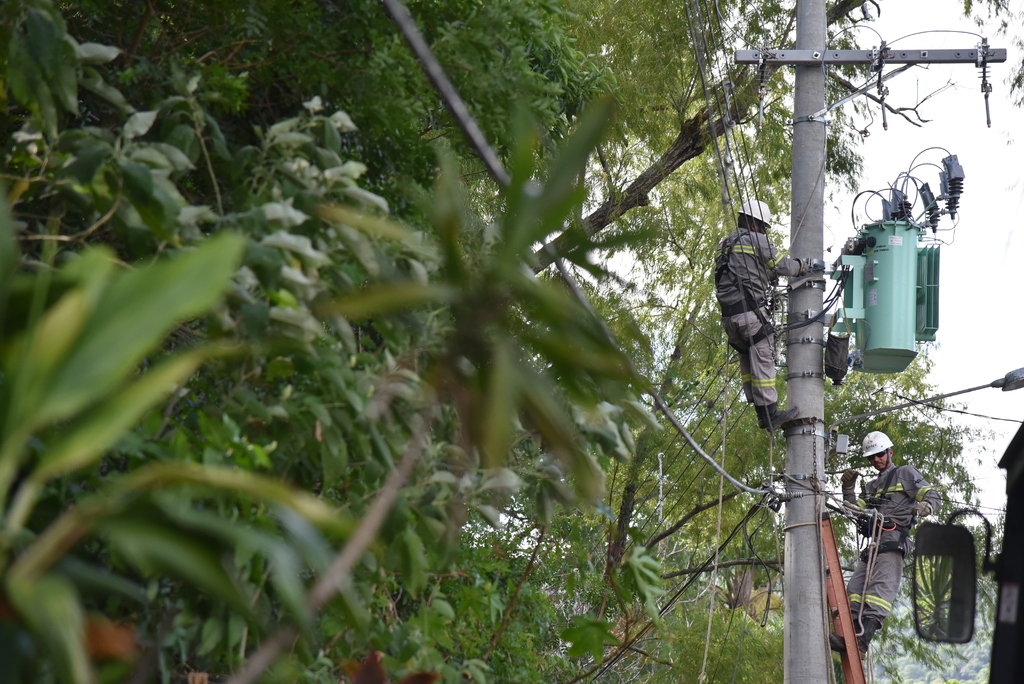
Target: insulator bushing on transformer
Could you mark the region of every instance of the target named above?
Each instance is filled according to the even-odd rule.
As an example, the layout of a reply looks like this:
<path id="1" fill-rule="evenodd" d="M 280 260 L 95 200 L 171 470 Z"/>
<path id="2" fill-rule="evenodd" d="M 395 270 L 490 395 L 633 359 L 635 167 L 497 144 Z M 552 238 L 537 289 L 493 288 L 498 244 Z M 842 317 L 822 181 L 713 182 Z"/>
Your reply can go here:
<path id="1" fill-rule="evenodd" d="M 937 203 L 928 183 L 924 183 L 919 189 L 919 193 L 927 216 L 927 225 L 931 228 L 933 233 L 936 231 L 941 215 L 941 210 Z"/>
<path id="2" fill-rule="evenodd" d="M 955 220 L 960 197 L 963 191 L 964 171 L 958 160 L 957 155 L 950 155 L 942 160 L 943 170 L 940 174 L 941 188 L 946 204 L 946 210 L 950 217 Z"/>
<path id="3" fill-rule="evenodd" d="M 908 200 L 904 198 L 898 203 L 896 212 L 894 215 L 894 220 L 910 220 L 912 217 L 912 203 Z"/>

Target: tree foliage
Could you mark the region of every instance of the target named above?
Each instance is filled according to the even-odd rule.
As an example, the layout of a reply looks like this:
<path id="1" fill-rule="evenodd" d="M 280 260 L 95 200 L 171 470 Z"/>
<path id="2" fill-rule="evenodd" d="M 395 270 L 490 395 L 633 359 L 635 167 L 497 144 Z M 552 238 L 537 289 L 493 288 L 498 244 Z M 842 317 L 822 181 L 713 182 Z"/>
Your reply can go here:
<path id="1" fill-rule="evenodd" d="M 730 492 L 674 431 L 662 429 L 642 395 L 658 391 L 706 450 L 744 482 L 768 482 L 783 458 L 740 404 L 739 380 L 712 301 L 708 256 L 729 221 L 716 145 L 725 128 L 701 81 L 714 46 L 684 49 L 703 21 L 691 6 L 521 0 L 504 3 L 409 3 L 418 24 L 511 173 L 509 188 L 493 189 L 382 9 L 374 2 L 252 0 L 246 3 L 84 2 L 66 6 L 43 0 L 10 0 L 0 7 L 0 96 L 4 197 L 0 221 L 0 655 L 15 681 L 201 681 L 264 673 L 268 681 L 574 681 L 600 672 L 605 680 L 694 678 L 697 672 L 762 682 L 781 650 L 778 518 L 767 504 Z M 960 452 L 970 435 L 944 420 L 894 417 L 853 430 L 886 429 L 906 457 L 966 500 L 974 493 Z M 784 79 L 774 78 L 761 134 L 736 127 L 728 139 L 756 149 L 748 174 L 779 210 L 785 199 Z M 920 397 L 929 392 L 925 359 L 905 375 L 882 382 L 864 375 L 829 394 L 831 415 L 861 413 L 890 391 Z M 788 9 L 767 5 L 759 26 L 743 5 L 719 4 L 745 35 L 788 36 Z M 552 257 L 536 245 L 550 240 L 618 341 L 558 276 L 535 273 Z M 753 115 L 757 82 L 734 82 L 736 123 Z M 840 140 L 828 170 L 842 178 L 857 170 L 854 152 Z M 616 274 L 619 254 L 629 255 L 632 274 Z"/>

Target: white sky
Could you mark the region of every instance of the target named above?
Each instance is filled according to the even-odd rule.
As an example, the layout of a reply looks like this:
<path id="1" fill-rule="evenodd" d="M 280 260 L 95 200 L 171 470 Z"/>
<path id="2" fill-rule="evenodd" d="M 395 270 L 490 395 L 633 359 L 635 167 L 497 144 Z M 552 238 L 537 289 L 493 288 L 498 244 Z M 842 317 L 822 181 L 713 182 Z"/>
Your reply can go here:
<path id="1" fill-rule="evenodd" d="M 883 131 L 878 105 L 873 105 L 874 123 L 862 149 L 865 165 L 861 189 L 884 190 L 926 148 L 940 146 L 957 155 L 966 175 L 954 243 L 941 247 L 939 344 L 932 377 L 940 394 L 982 385 L 1024 365 L 1024 323 L 1021 280 L 1024 275 L 1024 229 L 1021 225 L 1024 202 L 1024 110 L 1013 107 L 1006 79 L 1018 58 L 1009 37 L 996 36 L 994 30 L 980 29 L 956 12 L 962 3 L 951 0 L 892 0 L 883 3 L 880 20 L 872 24 L 890 44 L 908 34 L 932 30 L 963 30 L 988 36 L 990 46 L 1008 49 L 1008 62 L 990 67 L 992 128 L 987 128 L 979 71 L 974 65 L 939 65 L 925 69 L 916 67 L 887 81 L 890 105 L 907 106 L 951 81 L 954 85 L 920 107 L 921 117 L 933 120 L 919 129 L 889 113 L 889 131 Z M 988 388 L 956 398 L 972 413 L 1024 421 L 1024 389 L 1006 393 Z M 971 445 L 971 453 L 984 455 L 986 463 L 996 464 L 1020 424 L 962 416 L 958 419 L 997 432 L 992 443 Z M 895 42 L 894 47 L 919 49 L 974 48 L 981 40 L 965 33 L 926 33 Z M 835 259 L 844 241 L 856 233 L 850 219 L 852 194 L 835 209 L 826 209 L 826 248 L 834 235 L 834 248 L 828 259 Z M 999 506 L 1005 500 L 1003 472 L 993 466 L 977 474 L 986 505 Z M 857 203 L 858 225 L 882 217 L 878 200 L 866 206 L 873 218 L 866 218 L 862 201 Z M 938 169 L 923 168 L 913 173 L 939 193 Z M 867 49 L 880 44 L 876 34 L 862 29 L 856 33 L 860 46 Z M 938 164 L 945 153 L 933 150 L 921 158 Z M 947 215 L 943 216 L 939 229 L 953 226 Z M 1017 0 L 1015 10 L 1022 10 L 1024 2 Z M 928 464 L 917 464 L 926 474 Z"/>

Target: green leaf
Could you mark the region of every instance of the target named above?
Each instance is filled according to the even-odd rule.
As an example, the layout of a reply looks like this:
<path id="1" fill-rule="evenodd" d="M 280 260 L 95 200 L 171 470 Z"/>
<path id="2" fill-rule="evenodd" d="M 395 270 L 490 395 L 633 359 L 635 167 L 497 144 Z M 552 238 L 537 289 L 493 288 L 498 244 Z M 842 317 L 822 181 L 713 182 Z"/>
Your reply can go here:
<path id="1" fill-rule="evenodd" d="M 629 557 L 624 561 L 622 570 L 627 576 L 630 584 L 635 590 L 651 618 L 656 620 L 660 617 L 656 599 L 665 592 L 661 565 L 659 561 L 648 553 L 646 547 L 633 545 Z"/>
<path id="2" fill-rule="evenodd" d="M 46 451 L 39 465 L 32 475 L 32 480 L 39 483 L 84 467 L 95 461 L 160 400 L 166 397 L 208 359 L 226 352 L 226 347 L 212 346 L 172 358 L 142 375 L 139 379 L 80 419 L 61 440 Z"/>
<path id="3" fill-rule="evenodd" d="M 158 500 L 158 505 L 169 518 L 186 530 L 198 535 L 218 539 L 220 548 L 237 549 L 247 549 L 266 558 L 270 566 L 270 579 L 276 590 L 276 596 L 292 616 L 306 629 L 310 628 L 312 616 L 306 601 L 306 591 L 301 579 L 303 567 L 296 551 L 280 539 L 266 532 L 199 510 L 181 504 L 180 499 L 163 496 Z"/>
<path id="4" fill-rule="evenodd" d="M 491 670 L 490 666 L 484 661 L 480 659 L 470 659 L 464 662 L 464 672 L 469 674 L 473 681 L 479 684 L 486 684 L 489 680 L 487 673 Z M 462 678 L 465 679 L 465 673 Z"/>
<path id="5" fill-rule="evenodd" d="M 103 64 L 114 60 L 122 51 L 118 48 L 113 46 L 89 42 L 75 45 L 75 54 L 82 63 L 89 64 Z"/>
<path id="6" fill-rule="evenodd" d="M 562 462 L 567 464 L 575 477 L 575 484 L 591 499 L 601 497 L 604 486 L 603 472 L 590 455 L 580 449 L 576 443 L 576 435 L 567 418 L 564 411 L 555 400 L 546 383 L 540 376 L 534 374 L 533 379 L 523 379 L 520 383 L 522 404 L 529 418 L 548 444 L 548 449 L 557 455 Z"/>
<path id="7" fill-rule="evenodd" d="M 598 665 L 603 661 L 605 644 L 617 645 L 621 641 L 611 633 L 611 623 L 586 616 L 574 616 L 572 620 L 573 626 L 562 631 L 560 635 L 562 639 L 572 644 L 567 653 L 568 657 L 577 657 L 589 653 Z"/>
<path id="8" fill-rule="evenodd" d="M 51 662 L 64 681 L 76 684 L 92 684 L 94 677 L 84 643 L 84 616 L 77 592 L 68 580 L 52 573 L 25 581 L 8 582 L 7 589 L 8 597 L 36 638 L 45 648 Z"/>
<path id="9" fill-rule="evenodd" d="M 144 575 L 150 577 L 166 573 L 192 583 L 213 598 L 225 601 L 241 614 L 252 617 L 249 599 L 241 591 L 223 565 L 219 548 L 200 539 L 195 535 L 161 524 L 137 518 L 129 513 L 124 516 L 104 519 L 98 522 L 97 531 L 126 559 Z"/>
<path id="10" fill-rule="evenodd" d="M 54 18 L 34 8 L 30 8 L 26 13 L 25 22 L 25 35 L 28 49 L 33 59 L 40 67 L 47 80 L 51 80 L 56 75 L 60 65 L 61 49 L 64 44 L 61 28 L 55 23 Z"/>
<path id="11" fill-rule="evenodd" d="M 91 183 L 97 171 L 111 154 L 111 149 L 108 145 L 97 143 L 77 152 L 76 158 L 62 170 L 76 179 L 80 184 L 85 185 Z"/>
<path id="12" fill-rule="evenodd" d="M 172 237 L 171 230 L 174 226 L 180 209 L 179 205 L 164 188 L 154 182 L 150 168 L 144 164 L 133 162 L 120 162 L 119 166 L 121 170 L 125 194 L 144 222 L 158 238 L 167 239 Z"/>
<path id="13" fill-rule="evenodd" d="M 57 131 L 56 118 L 56 111 L 51 93 L 44 81 L 44 73 L 39 63 L 31 53 L 26 37 L 19 31 L 15 31 L 11 37 L 7 58 L 7 81 L 14 98 L 42 120 L 46 134 L 50 137 L 55 136 Z"/>
<path id="14" fill-rule="evenodd" d="M 68 40 L 62 40 L 59 49 L 59 63 L 57 71 L 50 81 L 51 88 L 64 109 L 70 114 L 78 114 L 78 86 L 77 77 L 78 61 L 73 47 Z"/>
<path id="15" fill-rule="evenodd" d="M 281 504 L 293 510 L 318 526 L 331 528 L 342 534 L 351 534 L 351 521 L 311 494 L 273 479 L 233 468 L 222 468 L 183 463 L 154 463 L 123 479 L 119 486 L 125 490 L 146 491 L 166 488 L 183 484 L 201 485 L 218 489 L 225 489 Z"/>
<path id="16" fill-rule="evenodd" d="M 149 111 L 142 111 L 134 113 L 125 124 L 122 130 L 122 134 L 126 139 L 131 140 L 146 134 L 155 123 L 158 112 L 154 110 Z"/>
<path id="17" fill-rule="evenodd" d="M 86 594 L 94 593 L 103 596 L 117 595 L 133 600 L 144 607 L 148 602 L 145 588 L 130 580 L 111 571 L 108 567 L 90 564 L 69 554 L 64 556 L 54 567 L 56 573 L 72 581 L 78 590 Z"/>
<path id="18" fill-rule="evenodd" d="M 91 67 L 84 67 L 83 74 L 79 81 L 81 86 L 106 100 L 117 108 L 120 113 L 126 116 L 132 114 L 136 110 L 128 102 L 122 93 L 116 88 L 106 83 L 98 71 Z"/>
<path id="19" fill-rule="evenodd" d="M 322 123 L 322 134 L 325 147 L 330 150 L 336 153 L 340 153 L 341 145 L 341 139 L 337 130 L 331 122 L 325 119 Z"/>
<path id="20" fill-rule="evenodd" d="M 225 233 L 204 241 L 201 246 L 176 258 L 118 276 L 103 295 L 74 348 L 57 372 L 33 418 L 36 425 L 68 417 L 110 392 L 179 321 L 201 313 L 217 301 L 237 267 L 243 243 L 240 237 Z"/>
<path id="21" fill-rule="evenodd" d="M 402 534 L 395 540 L 398 547 L 403 586 L 414 597 L 418 596 L 421 591 L 426 587 L 427 579 L 426 571 L 427 563 L 425 548 L 421 539 L 412 527 L 406 527 Z"/>
<path id="22" fill-rule="evenodd" d="M 207 655 L 214 651 L 220 644 L 224 637 L 225 627 L 224 620 L 217 618 L 212 618 L 205 621 L 200 632 L 200 640 L 197 654 L 201 656 Z"/>
<path id="23" fill-rule="evenodd" d="M 440 598 L 436 598 L 431 601 L 430 605 L 431 609 L 440 614 L 446 621 L 453 621 L 455 618 L 455 611 L 448 601 Z"/>
<path id="24" fill-rule="evenodd" d="M 341 315 L 350 320 L 358 320 L 375 316 L 381 316 L 430 304 L 442 304 L 454 299 L 457 293 L 453 288 L 442 286 L 425 286 L 415 282 L 401 282 L 372 285 L 352 294 L 336 300 L 325 308 L 329 313 Z"/>
<path id="25" fill-rule="evenodd" d="M 342 435 L 336 429 L 325 429 L 323 446 L 321 450 L 322 468 L 322 474 L 324 487 L 335 487 L 343 483 L 348 463 L 348 447 Z"/>
<path id="26" fill-rule="evenodd" d="M 402 242 L 412 242 L 417 234 L 396 222 L 362 213 L 341 205 L 324 205 L 320 207 L 319 214 L 323 220 L 331 223 L 351 226 L 370 236 Z"/>

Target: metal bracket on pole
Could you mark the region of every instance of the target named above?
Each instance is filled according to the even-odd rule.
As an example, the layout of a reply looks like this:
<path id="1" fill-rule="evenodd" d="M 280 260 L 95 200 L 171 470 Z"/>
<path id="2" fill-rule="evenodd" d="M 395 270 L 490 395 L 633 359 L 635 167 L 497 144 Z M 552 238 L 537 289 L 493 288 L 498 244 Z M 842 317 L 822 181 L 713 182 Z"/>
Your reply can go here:
<path id="1" fill-rule="evenodd" d="M 807 117 L 800 118 L 821 117 L 860 96 L 865 94 L 870 90 L 877 87 L 879 84 L 877 80 L 864 86 L 845 97 L 817 112 Z M 914 66 L 914 64 L 907 64 L 897 69 L 896 69 L 881 77 L 882 82 L 886 81 Z M 923 52 L 927 55 L 927 50 Z"/>
<path id="2" fill-rule="evenodd" d="M 812 425 L 803 425 L 790 428 L 785 431 L 785 435 L 787 438 L 793 436 L 813 436 L 826 440 L 826 434 L 821 430 Z"/>
<path id="3" fill-rule="evenodd" d="M 822 115 L 829 110 L 823 110 L 820 114 L 798 117 L 787 122 L 790 125 L 795 125 L 799 123 L 812 122 L 818 122 L 827 125 L 831 123 L 831 121 Z"/>
<path id="4" fill-rule="evenodd" d="M 823 372 L 811 371 L 801 371 L 799 372 L 794 372 L 787 374 L 786 378 L 787 380 L 807 378 L 815 378 L 824 380 L 826 376 Z"/>
<path id="5" fill-rule="evenodd" d="M 791 346 L 798 344 L 813 344 L 825 347 L 826 345 L 826 340 L 821 338 L 805 337 L 803 338 L 791 338 L 787 340 L 787 345 Z"/>
<path id="6" fill-rule="evenodd" d="M 812 310 L 808 310 L 804 312 L 791 312 L 790 317 L 790 322 L 803 322 L 818 318 L 822 312 Z"/>

